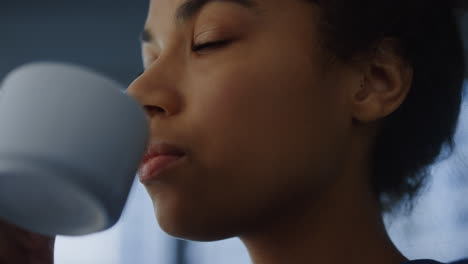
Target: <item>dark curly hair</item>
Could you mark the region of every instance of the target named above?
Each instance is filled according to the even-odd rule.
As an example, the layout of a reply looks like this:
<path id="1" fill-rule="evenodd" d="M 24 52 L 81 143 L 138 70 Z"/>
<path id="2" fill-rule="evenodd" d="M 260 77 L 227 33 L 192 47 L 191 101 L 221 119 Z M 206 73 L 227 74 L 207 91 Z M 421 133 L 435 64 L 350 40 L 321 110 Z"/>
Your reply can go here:
<path id="1" fill-rule="evenodd" d="M 388 212 L 400 205 L 402 201 L 410 201 L 416 196 L 428 173 L 428 166 L 435 161 L 445 146 L 450 152 L 453 147 L 453 137 L 456 127 L 460 109 L 465 66 L 464 62 L 463 47 L 456 14 L 460 3 L 446 0 L 308 0 L 318 5 L 321 10 L 321 30 L 325 37 L 324 45 L 334 57 L 343 61 L 348 61 L 360 55 L 370 54 L 378 47 L 379 41 L 389 38 L 397 41 L 399 55 L 413 67 L 414 73 L 412 84 L 409 93 L 401 107 L 385 119 L 376 140 L 373 156 L 373 170 L 372 187 L 376 196 L 380 201 L 384 212 Z"/>

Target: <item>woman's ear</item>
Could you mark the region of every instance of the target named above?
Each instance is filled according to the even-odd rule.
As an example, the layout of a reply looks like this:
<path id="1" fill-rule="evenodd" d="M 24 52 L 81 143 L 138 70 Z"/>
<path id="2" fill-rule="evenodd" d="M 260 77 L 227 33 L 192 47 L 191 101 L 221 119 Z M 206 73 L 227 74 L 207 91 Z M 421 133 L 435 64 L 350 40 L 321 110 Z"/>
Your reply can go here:
<path id="1" fill-rule="evenodd" d="M 397 52 L 397 43 L 390 39 L 384 39 L 378 46 L 374 54 L 362 64 L 363 68 L 360 83 L 354 85 L 351 94 L 352 115 L 354 120 L 361 123 L 365 123 L 375 121 L 387 116 L 396 110 L 406 98 L 412 82 L 413 70 L 408 64 Z"/>

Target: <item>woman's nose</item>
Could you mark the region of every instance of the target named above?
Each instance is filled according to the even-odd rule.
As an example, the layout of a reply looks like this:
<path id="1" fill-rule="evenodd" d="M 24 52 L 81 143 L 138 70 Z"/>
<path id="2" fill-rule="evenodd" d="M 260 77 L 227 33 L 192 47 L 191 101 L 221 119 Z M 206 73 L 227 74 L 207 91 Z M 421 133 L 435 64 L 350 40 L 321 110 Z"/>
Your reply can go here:
<path id="1" fill-rule="evenodd" d="M 135 98 L 143 107 L 146 113 L 149 118 L 160 117 L 167 117 L 175 115 L 181 111 L 182 103 L 181 96 L 177 88 L 177 80 L 175 80 L 154 69 L 148 69 L 134 81 L 132 83 L 127 90 L 127 94 Z"/>

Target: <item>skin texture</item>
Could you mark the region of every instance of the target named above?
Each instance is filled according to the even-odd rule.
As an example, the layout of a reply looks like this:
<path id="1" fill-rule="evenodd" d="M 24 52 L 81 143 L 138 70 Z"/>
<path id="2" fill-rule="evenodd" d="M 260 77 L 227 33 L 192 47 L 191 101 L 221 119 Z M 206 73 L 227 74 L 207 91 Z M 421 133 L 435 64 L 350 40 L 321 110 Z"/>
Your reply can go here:
<path id="1" fill-rule="evenodd" d="M 146 26 L 146 39 L 142 47 L 145 71 L 127 90 L 146 109 L 151 127 L 151 140 L 177 144 L 187 152 L 183 161 L 155 181 L 144 184 L 153 202 L 159 225 L 170 235 L 190 240 L 211 241 L 238 236 L 245 243 L 254 264 L 303 263 L 400 263 L 406 260 L 395 248 L 387 236 L 381 220 L 379 206 L 369 187 L 370 154 L 380 119 L 392 113 L 403 101 L 410 86 L 412 70 L 395 54 L 392 40 L 383 40 L 376 54 L 348 63 L 332 60 L 321 45 L 323 37 L 317 27 L 320 9 L 312 4 L 296 0 L 256 0 L 256 7 L 250 9 L 229 1 L 217 1 L 207 4 L 193 18 L 183 21 L 175 19 L 176 10 L 184 0 L 151 0 Z M 224 42 L 193 50 L 194 45 L 220 41 Z"/>

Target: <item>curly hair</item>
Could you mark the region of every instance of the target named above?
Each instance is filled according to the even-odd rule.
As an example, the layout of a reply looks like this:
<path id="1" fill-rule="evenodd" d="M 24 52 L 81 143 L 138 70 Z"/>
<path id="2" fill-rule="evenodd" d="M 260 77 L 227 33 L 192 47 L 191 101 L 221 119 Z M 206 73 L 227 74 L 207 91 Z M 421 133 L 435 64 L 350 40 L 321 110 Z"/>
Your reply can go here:
<path id="1" fill-rule="evenodd" d="M 376 139 L 376 144 L 372 154 L 373 160 L 372 188 L 385 213 L 393 210 L 404 201 L 410 201 L 417 196 L 428 175 L 428 166 L 435 161 L 445 146 L 450 152 L 453 147 L 453 137 L 457 124 L 462 97 L 462 90 L 465 69 L 463 47 L 456 15 L 456 5 L 455 1 L 416 0 L 307 0 L 318 5 L 321 11 L 320 26 L 325 38 L 325 46 L 337 59 L 348 61 L 360 55 L 369 54 L 378 47 L 379 41 L 388 38 L 396 40 L 398 44 L 398 54 L 413 67 L 414 75 L 409 93 L 400 108 L 384 119 Z"/>

